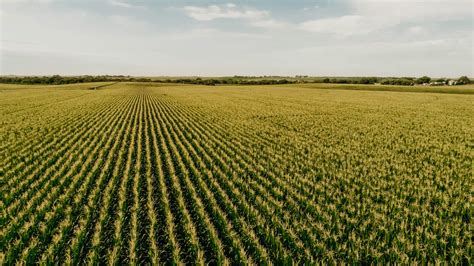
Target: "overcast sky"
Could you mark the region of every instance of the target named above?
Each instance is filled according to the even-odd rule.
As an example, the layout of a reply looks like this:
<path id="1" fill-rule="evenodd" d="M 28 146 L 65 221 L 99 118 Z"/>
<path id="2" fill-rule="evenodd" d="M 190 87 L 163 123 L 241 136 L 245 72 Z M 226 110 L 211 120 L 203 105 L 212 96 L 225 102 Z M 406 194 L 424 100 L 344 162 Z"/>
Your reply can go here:
<path id="1" fill-rule="evenodd" d="M 246 75 L 385 76 L 409 76 L 458 77 L 462 75 L 474 76 L 473 41 L 474 37 L 473 0 L 389 0 L 253 1 L 214 1 L 52 0 L 0 0 L 0 74 L 35 75 L 117 74 L 158 76 L 167 75 L 201 75 L 205 76 Z"/>

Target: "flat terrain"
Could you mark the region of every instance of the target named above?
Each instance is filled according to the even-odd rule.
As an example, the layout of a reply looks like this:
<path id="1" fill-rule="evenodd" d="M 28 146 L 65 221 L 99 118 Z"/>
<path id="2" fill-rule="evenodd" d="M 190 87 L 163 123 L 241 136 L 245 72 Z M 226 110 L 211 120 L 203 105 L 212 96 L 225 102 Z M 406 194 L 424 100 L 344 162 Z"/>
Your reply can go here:
<path id="1" fill-rule="evenodd" d="M 97 84 L 51 86 L 0 85 L 0 265 L 18 262 L 95 263 L 243 263 L 282 262 L 307 263 L 320 261 L 369 262 L 411 262 L 416 261 L 472 263 L 472 198 L 474 131 L 474 95 L 447 93 L 368 91 L 362 86 L 352 89 L 343 85 L 205 86 L 129 83 L 118 83 L 96 89 Z"/>

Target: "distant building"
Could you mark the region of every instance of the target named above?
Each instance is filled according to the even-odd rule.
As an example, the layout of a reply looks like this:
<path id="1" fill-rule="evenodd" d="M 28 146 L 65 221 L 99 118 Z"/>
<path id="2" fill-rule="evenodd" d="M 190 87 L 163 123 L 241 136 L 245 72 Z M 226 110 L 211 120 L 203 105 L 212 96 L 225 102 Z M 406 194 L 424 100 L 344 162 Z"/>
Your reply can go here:
<path id="1" fill-rule="evenodd" d="M 442 86 L 447 84 L 443 81 L 439 81 L 437 82 L 430 82 L 430 86 Z"/>
<path id="2" fill-rule="evenodd" d="M 450 86 L 457 85 L 457 81 L 455 80 L 448 80 L 448 85 Z"/>

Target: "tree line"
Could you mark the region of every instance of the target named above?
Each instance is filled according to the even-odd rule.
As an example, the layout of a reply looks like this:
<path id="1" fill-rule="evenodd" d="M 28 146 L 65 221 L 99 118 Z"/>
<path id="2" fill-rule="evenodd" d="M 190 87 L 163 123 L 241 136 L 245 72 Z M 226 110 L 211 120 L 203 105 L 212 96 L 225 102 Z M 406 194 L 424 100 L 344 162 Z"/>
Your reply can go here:
<path id="1" fill-rule="evenodd" d="M 118 76 L 66 76 L 55 75 L 51 76 L 0 76 L 0 83 L 15 84 L 34 84 L 57 85 L 65 84 L 82 83 L 96 82 L 113 81 L 120 81 L 122 77 Z"/>
<path id="2" fill-rule="evenodd" d="M 410 86 L 426 84 L 433 85 L 464 85 L 472 83 L 472 81 L 466 76 L 461 76 L 460 78 L 456 79 L 443 78 L 433 79 L 427 76 L 423 76 L 418 78 L 407 77 L 399 78 L 390 78 L 381 80 L 380 84 L 387 85 L 401 85 Z M 451 84 L 450 81 L 454 81 Z"/>
<path id="3" fill-rule="evenodd" d="M 15 84 L 37 84 L 54 85 L 80 83 L 113 81 L 116 82 L 147 82 L 207 85 L 211 86 L 216 85 L 269 85 L 284 84 L 307 83 L 321 83 L 344 84 L 369 84 L 400 85 L 411 86 L 419 84 L 432 84 L 439 85 L 448 84 L 450 80 L 453 85 L 459 85 L 470 84 L 471 80 L 467 76 L 463 76 L 456 80 L 443 78 L 434 80 L 427 76 L 417 78 L 411 77 L 396 77 L 392 78 L 370 77 L 366 77 L 310 78 L 306 76 L 288 77 L 271 77 L 267 76 L 261 77 L 253 77 L 239 76 L 216 78 L 157 78 L 133 77 L 120 75 L 112 76 L 107 75 L 95 76 L 66 76 L 55 75 L 51 76 L 0 76 L 0 83 Z"/>

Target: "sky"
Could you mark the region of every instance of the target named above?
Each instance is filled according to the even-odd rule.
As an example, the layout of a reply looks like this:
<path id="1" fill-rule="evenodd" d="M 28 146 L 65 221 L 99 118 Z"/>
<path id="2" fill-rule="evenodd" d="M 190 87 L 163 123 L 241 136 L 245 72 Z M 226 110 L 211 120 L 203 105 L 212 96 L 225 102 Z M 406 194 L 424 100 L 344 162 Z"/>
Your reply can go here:
<path id="1" fill-rule="evenodd" d="M 474 77 L 474 0 L 346 0 L 240 1 L 80 0 L 0 0 L 0 75 L 101 75 L 169 76 L 288 75 L 337 76 L 405 76 L 458 77 L 464 75 Z"/>

